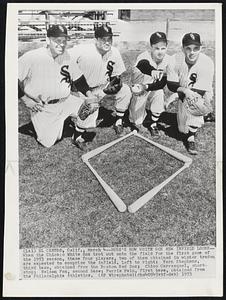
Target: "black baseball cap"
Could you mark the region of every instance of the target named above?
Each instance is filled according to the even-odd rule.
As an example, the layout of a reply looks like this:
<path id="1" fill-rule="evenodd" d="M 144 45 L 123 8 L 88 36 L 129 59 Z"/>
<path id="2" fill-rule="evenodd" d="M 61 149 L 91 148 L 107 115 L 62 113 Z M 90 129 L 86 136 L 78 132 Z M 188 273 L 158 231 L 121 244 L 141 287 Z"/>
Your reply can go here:
<path id="1" fill-rule="evenodd" d="M 66 27 L 63 25 L 53 25 L 49 27 L 47 31 L 47 37 L 68 37 L 68 33 Z"/>
<path id="2" fill-rule="evenodd" d="M 193 44 L 196 45 L 201 46 L 201 44 L 200 35 L 197 33 L 189 33 L 185 34 L 182 40 L 182 43 L 183 47 L 186 46 Z"/>
<path id="3" fill-rule="evenodd" d="M 112 30 L 110 26 L 103 24 L 105 25 L 102 25 L 96 28 L 95 31 L 95 38 L 101 38 L 105 37 L 110 36 L 112 37 L 113 35 Z"/>
<path id="4" fill-rule="evenodd" d="M 151 45 L 155 44 L 159 42 L 165 42 L 167 45 L 167 41 L 166 34 L 163 32 L 156 32 L 152 34 L 150 38 L 150 43 Z"/>

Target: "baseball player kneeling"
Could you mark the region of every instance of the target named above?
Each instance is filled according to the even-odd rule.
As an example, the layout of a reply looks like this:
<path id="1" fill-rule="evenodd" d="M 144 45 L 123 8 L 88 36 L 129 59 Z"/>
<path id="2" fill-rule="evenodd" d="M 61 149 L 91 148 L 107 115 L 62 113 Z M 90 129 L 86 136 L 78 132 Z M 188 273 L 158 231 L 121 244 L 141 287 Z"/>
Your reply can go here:
<path id="1" fill-rule="evenodd" d="M 146 51 L 140 54 L 137 59 L 134 70 L 133 69 L 132 81 L 134 85 L 131 88 L 133 95 L 129 109 L 129 117 L 132 127 L 136 128 L 136 125 L 142 124 L 146 116 L 146 109 L 151 112 L 151 117 L 149 129 L 152 136 L 156 136 L 159 135 L 158 126 L 158 121 L 161 114 L 164 110 L 164 93 L 163 89 L 167 82 L 166 75 L 166 68 L 170 57 L 166 54 L 167 48 L 167 39 L 165 33 L 161 32 L 154 32 L 150 38 L 150 48 Z"/>
<path id="2" fill-rule="evenodd" d="M 52 146 L 56 141 L 61 139 L 65 119 L 70 116 L 77 117 L 80 108 L 84 101 L 82 97 L 76 97 L 71 94 L 71 88 L 72 82 L 79 87 L 82 81 L 82 86 L 88 86 L 83 75 L 75 62 L 72 61 L 70 56 L 66 49 L 68 36 L 66 26 L 58 25 L 52 25 L 47 31 L 47 46 L 29 51 L 19 58 L 19 71 L 18 88 L 19 96 L 30 111 L 32 123 L 36 132 L 38 142 L 47 147 Z"/>
<path id="3" fill-rule="evenodd" d="M 71 55 L 74 60 L 77 63 L 87 82 L 89 87 L 88 93 L 97 100 L 93 102 L 99 103 L 103 101 L 106 95 L 111 95 L 114 99 L 114 104 L 116 111 L 116 118 L 114 126 L 116 134 L 121 135 L 123 131 L 123 119 L 125 111 L 128 109 L 131 97 L 131 92 L 129 87 L 121 81 L 120 75 L 126 70 L 121 56 L 118 50 L 112 46 L 113 39 L 113 35 L 111 27 L 107 25 L 103 25 L 95 29 L 95 43 L 79 45 L 75 45 L 72 49 L 69 50 Z M 78 119 L 76 130 L 74 137 L 74 144 L 79 148 L 84 148 L 85 141 L 83 137 L 86 129 L 89 128 L 96 127 L 96 122 L 98 115 L 99 107 L 90 103 L 83 107 Z"/>
<path id="4" fill-rule="evenodd" d="M 167 68 L 167 84 L 169 89 L 173 92 L 177 92 L 179 97 L 177 118 L 179 131 L 185 134 L 185 141 L 188 152 L 193 155 L 197 154 L 197 151 L 195 143 L 195 135 L 197 131 L 204 123 L 204 116 L 209 114 L 212 111 L 211 102 L 213 94 L 212 86 L 214 71 L 214 65 L 212 60 L 206 55 L 201 52 L 201 43 L 199 33 L 186 33 L 182 40 L 182 51 L 172 56 L 172 59 Z"/>

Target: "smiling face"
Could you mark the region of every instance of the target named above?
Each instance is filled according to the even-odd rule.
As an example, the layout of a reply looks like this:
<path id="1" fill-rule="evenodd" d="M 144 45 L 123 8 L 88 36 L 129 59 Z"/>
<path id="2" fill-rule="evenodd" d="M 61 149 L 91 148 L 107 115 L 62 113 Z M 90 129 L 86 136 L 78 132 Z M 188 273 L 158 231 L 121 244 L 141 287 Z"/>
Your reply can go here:
<path id="1" fill-rule="evenodd" d="M 201 50 L 201 46 L 199 45 L 191 44 L 186 46 L 185 46 L 182 48 L 185 55 L 185 59 L 188 64 L 193 64 L 191 65 L 195 64 L 199 56 Z"/>
<path id="2" fill-rule="evenodd" d="M 150 48 L 151 48 L 151 55 L 153 60 L 157 63 L 161 62 L 163 59 L 166 53 L 167 49 L 167 45 L 166 43 L 161 41 L 162 42 L 155 43 L 157 44 L 152 44 Z"/>
<path id="3" fill-rule="evenodd" d="M 112 40 L 112 36 L 107 36 L 100 38 L 96 38 L 96 46 L 100 53 L 103 54 L 104 54 L 111 50 L 112 42 L 113 42 Z"/>
<path id="4" fill-rule="evenodd" d="M 49 46 L 52 54 L 54 58 L 55 57 L 59 55 L 64 53 L 67 43 L 67 38 L 63 36 L 64 37 L 50 37 L 49 40 Z"/>

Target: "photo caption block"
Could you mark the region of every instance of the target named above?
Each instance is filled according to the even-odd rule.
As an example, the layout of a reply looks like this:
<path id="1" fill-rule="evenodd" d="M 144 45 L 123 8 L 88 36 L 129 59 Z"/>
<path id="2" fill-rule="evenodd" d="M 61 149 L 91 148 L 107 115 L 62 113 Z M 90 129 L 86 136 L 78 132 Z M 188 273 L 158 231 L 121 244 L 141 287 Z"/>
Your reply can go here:
<path id="1" fill-rule="evenodd" d="M 54 248 L 26 249 L 20 250 L 20 279 L 26 280 L 33 279 L 86 279 L 90 278 L 99 279 L 108 279 L 155 278 L 206 278 L 215 277 L 215 259 L 216 251 L 215 246 L 179 246 L 177 247 L 129 247 L 95 248 Z"/>

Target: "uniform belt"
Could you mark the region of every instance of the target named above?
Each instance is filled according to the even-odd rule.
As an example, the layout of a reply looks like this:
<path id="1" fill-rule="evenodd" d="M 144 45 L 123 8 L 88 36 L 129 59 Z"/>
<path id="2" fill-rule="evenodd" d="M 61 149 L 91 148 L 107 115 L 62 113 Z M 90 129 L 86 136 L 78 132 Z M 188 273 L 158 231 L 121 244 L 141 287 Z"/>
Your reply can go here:
<path id="1" fill-rule="evenodd" d="M 53 104 L 57 103 L 62 99 L 55 99 L 48 101 L 47 105 L 48 104 Z"/>
<path id="2" fill-rule="evenodd" d="M 90 89 L 91 91 L 100 87 L 101 86 L 97 86 L 93 87 L 90 87 Z"/>
<path id="3" fill-rule="evenodd" d="M 68 98 L 70 96 L 66 96 L 68 97 L 65 97 L 57 99 L 53 99 L 47 102 L 47 104 L 55 104 L 59 102 L 62 102 Z"/>
<path id="4" fill-rule="evenodd" d="M 102 84 L 92 87 L 90 87 L 90 89 L 91 91 L 97 89 L 103 89 L 106 85 L 107 83 L 103 84 Z"/>

